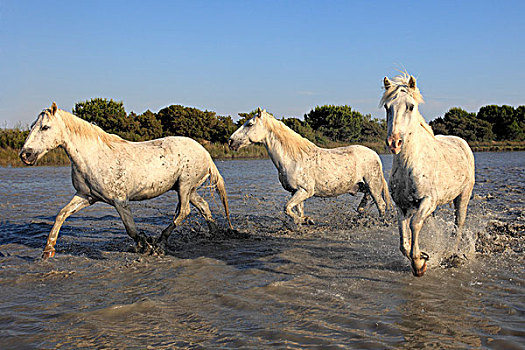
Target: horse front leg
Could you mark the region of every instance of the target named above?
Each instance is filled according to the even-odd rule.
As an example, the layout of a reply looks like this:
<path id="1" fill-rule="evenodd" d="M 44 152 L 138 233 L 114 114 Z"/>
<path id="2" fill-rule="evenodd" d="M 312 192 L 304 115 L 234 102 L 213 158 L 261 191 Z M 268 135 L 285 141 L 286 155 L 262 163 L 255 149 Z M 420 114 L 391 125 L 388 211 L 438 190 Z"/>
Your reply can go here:
<path id="1" fill-rule="evenodd" d="M 428 254 L 420 251 L 419 248 L 419 233 L 426 219 L 437 207 L 430 197 L 425 197 L 421 200 L 417 210 L 410 221 L 410 229 L 412 233 L 412 243 L 410 256 L 412 269 L 415 276 L 420 277 L 425 273 L 427 267 L 426 262 L 429 258 Z"/>
<path id="2" fill-rule="evenodd" d="M 310 218 L 306 216 L 299 216 L 292 210 L 313 195 L 301 188 L 297 190 L 286 204 L 285 208 L 285 212 L 293 219 L 295 224 L 299 225 L 305 223 L 310 224 L 314 224 L 314 221 Z M 302 212 L 302 206 L 298 211 Z"/>
<path id="3" fill-rule="evenodd" d="M 53 257 L 55 254 L 55 246 L 58 236 L 59 231 L 64 222 L 69 216 L 94 203 L 88 199 L 82 196 L 77 193 L 71 200 L 64 208 L 60 210 L 56 217 L 55 222 L 50 233 L 45 247 L 42 256 L 43 260 Z"/>
<path id="4" fill-rule="evenodd" d="M 405 215 L 398 207 L 397 212 L 399 233 L 400 235 L 400 250 L 404 256 L 410 260 L 411 240 L 410 229 L 409 225 L 410 221 L 410 217 Z"/>
<path id="5" fill-rule="evenodd" d="M 143 234 L 138 231 L 129 207 L 129 203 L 126 201 L 115 201 L 113 204 L 117 211 L 125 227 L 126 231 L 131 238 L 135 241 L 136 245 L 136 251 L 142 253 L 150 253 L 155 252 L 150 242 L 148 242 L 147 237 Z"/>

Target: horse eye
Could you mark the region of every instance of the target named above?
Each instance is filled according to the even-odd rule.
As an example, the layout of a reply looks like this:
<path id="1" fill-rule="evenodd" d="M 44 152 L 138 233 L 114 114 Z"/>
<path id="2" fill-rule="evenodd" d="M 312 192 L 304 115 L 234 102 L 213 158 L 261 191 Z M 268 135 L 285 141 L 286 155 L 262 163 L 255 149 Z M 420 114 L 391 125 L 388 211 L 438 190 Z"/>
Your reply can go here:
<path id="1" fill-rule="evenodd" d="M 46 125 L 45 125 L 43 126 L 42 127 L 43 132 L 44 131 L 50 129 L 50 126 Z"/>
<path id="2" fill-rule="evenodd" d="M 411 104 L 411 105 L 408 106 L 409 111 L 413 111 L 414 107 L 415 106 Z"/>

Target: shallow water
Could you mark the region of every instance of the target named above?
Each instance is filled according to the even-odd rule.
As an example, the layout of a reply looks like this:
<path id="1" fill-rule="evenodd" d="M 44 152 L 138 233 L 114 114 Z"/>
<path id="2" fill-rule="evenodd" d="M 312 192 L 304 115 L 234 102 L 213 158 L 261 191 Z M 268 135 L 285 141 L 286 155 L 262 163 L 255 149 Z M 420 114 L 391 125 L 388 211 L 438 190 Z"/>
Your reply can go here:
<path id="1" fill-rule="evenodd" d="M 104 204 L 96 204 L 70 217 L 61 229 L 55 258 L 45 262 L 38 260 L 57 212 L 73 196 L 69 167 L 0 168 L 0 349 L 125 348 L 129 349 L 216 348 L 481 348 L 516 349 L 525 347 L 524 228 L 525 153 L 476 153 L 477 181 L 467 220 L 466 238 L 460 253 L 470 257 L 460 268 L 442 268 L 439 263 L 450 253 L 453 210 L 444 206 L 426 224 L 422 232 L 421 245 L 431 256 L 428 272 L 421 278 L 413 278 L 407 261 L 398 250 L 399 240 L 393 215 L 387 225 L 378 220 L 375 208 L 370 208 L 368 217 L 360 217 L 354 212 L 361 197 L 343 196 L 336 199 L 308 199 L 304 210 L 316 220 L 316 225 L 298 229 L 281 213 L 289 194 L 280 187 L 275 169 L 269 160 L 216 162 L 228 188 L 233 225 L 248 238 L 205 239 L 206 225 L 195 210 L 170 239 L 171 254 L 163 256 L 143 256 L 129 252 L 133 247 L 114 208 Z M 132 203 L 137 225 L 147 234 L 156 236 L 169 222 L 177 204 L 176 194 L 169 193 L 154 200 Z M 226 226 L 218 198 L 205 187 L 200 193 L 208 200 L 220 225 Z M 385 155 L 382 159 L 387 175 L 390 169 L 391 158 Z"/>

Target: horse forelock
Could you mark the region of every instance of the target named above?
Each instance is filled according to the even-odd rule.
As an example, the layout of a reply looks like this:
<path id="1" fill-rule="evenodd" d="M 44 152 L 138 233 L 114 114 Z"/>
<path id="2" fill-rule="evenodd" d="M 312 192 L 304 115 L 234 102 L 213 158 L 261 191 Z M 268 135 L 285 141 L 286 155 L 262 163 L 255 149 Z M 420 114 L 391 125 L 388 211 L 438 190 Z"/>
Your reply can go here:
<path id="1" fill-rule="evenodd" d="M 73 134 L 87 139 L 95 139 L 99 140 L 106 145 L 111 148 L 112 148 L 115 143 L 122 142 L 126 141 L 119 136 L 114 134 L 110 134 L 106 132 L 99 127 L 71 114 L 67 112 L 62 110 L 58 110 L 56 114 L 53 116 L 49 113 L 49 117 L 60 117 L 68 131 Z"/>
<path id="2" fill-rule="evenodd" d="M 300 135 L 287 126 L 282 122 L 276 119 L 268 113 L 265 113 L 262 120 L 267 130 L 278 140 L 281 145 L 282 150 L 292 157 L 295 160 L 315 149 L 315 144 Z"/>
<path id="3" fill-rule="evenodd" d="M 403 75 L 396 76 L 390 80 L 390 87 L 386 89 L 382 97 L 380 102 L 380 106 L 388 103 L 396 99 L 403 94 L 407 94 L 414 99 L 415 102 L 419 104 L 425 102 L 417 86 L 414 88 L 410 88 L 409 85 L 410 75 L 404 72 Z"/>

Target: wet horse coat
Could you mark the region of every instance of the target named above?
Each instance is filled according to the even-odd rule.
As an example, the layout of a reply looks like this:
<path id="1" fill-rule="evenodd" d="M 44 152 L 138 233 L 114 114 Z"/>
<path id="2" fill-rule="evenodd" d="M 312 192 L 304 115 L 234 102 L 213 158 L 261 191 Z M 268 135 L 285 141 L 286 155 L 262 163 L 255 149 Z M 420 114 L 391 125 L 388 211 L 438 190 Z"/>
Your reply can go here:
<path id="1" fill-rule="evenodd" d="M 156 249 L 136 227 L 129 206 L 129 201 L 134 201 L 154 198 L 170 190 L 177 190 L 179 197 L 176 218 L 162 233 L 157 242 L 163 246 L 172 231 L 190 212 L 189 202 L 197 207 L 206 220 L 211 232 L 217 229 L 207 203 L 195 190 L 209 177 L 218 190 L 229 222 L 229 213 L 227 196 L 223 180 L 209 154 L 198 142 L 186 137 L 170 137 L 144 142 L 129 142 L 116 135 L 105 133 L 102 129 L 60 109 L 53 103 L 52 107 L 43 111 L 35 121 L 20 153 L 23 162 L 31 166 L 51 149 L 62 147 L 70 158 L 72 170 L 72 180 L 76 193 L 72 199 L 58 214 L 44 250 L 44 258 L 52 257 L 60 228 L 68 216 L 96 202 L 101 201 L 114 206 L 118 212 L 130 237 L 134 239 L 139 251 L 151 251 Z"/>
<path id="2" fill-rule="evenodd" d="M 235 150 L 252 143 L 262 143 L 266 148 L 272 161 L 278 170 L 280 181 L 284 189 L 292 193 L 292 197 L 285 206 L 285 212 L 293 219 L 296 224 L 313 223 L 312 219 L 304 215 L 303 202 L 312 196 L 325 197 L 332 197 L 347 193 L 355 195 L 359 191 L 366 193 L 359 207 L 363 209 L 370 193 L 381 216 L 385 216 L 386 202 L 390 203 L 387 185 L 383 175 L 381 162 L 379 156 L 373 150 L 359 145 L 329 149 L 321 148 L 299 135 L 265 111 L 259 108 L 258 113 L 232 134 L 229 140 L 229 147 Z"/>
<path id="3" fill-rule="evenodd" d="M 397 206 L 400 237 L 400 250 L 411 262 L 414 275 L 423 276 L 429 255 L 419 250 L 419 233 L 426 218 L 439 206 L 453 201 L 455 206 L 455 221 L 457 228 L 457 246 L 461 238 L 461 232 L 465 222 L 467 209 L 475 179 L 474 156 L 466 141 L 458 137 L 440 135 L 434 136 L 432 129 L 425 121 L 418 110 L 418 106 L 423 100 L 414 77 L 406 75 L 391 79 L 384 78 L 385 91 L 381 101 L 386 110 L 388 127 L 386 143 L 394 155 L 390 183 L 392 197 Z"/>

